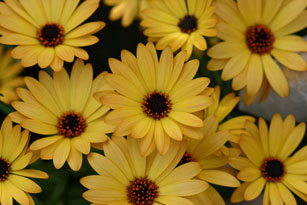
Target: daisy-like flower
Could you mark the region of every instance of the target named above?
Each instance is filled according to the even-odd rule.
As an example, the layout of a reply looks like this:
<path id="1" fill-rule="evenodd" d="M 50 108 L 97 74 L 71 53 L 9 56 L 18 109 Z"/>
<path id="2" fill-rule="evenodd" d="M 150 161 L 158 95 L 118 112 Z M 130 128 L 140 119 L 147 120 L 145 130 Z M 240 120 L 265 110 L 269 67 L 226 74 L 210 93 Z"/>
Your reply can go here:
<path id="1" fill-rule="evenodd" d="M 114 136 L 125 136 L 130 134 L 133 137 L 141 140 L 140 146 L 142 155 L 147 155 L 156 147 L 161 154 L 165 154 L 169 148 L 171 140 L 181 141 L 183 138 L 183 134 L 189 137 L 200 139 L 202 135 L 194 130 L 203 126 L 203 121 L 192 113 L 203 109 L 210 105 L 212 101 L 206 89 L 210 81 L 207 77 L 192 79 L 196 73 L 199 65 L 199 60 L 194 60 L 184 63 L 186 55 L 185 51 L 180 52 L 173 59 L 173 53 L 169 47 L 163 50 L 159 61 L 153 43 L 149 43 L 145 46 L 140 43 L 137 48 L 137 57 L 125 50 L 122 51 L 122 61 L 110 58 L 109 63 L 112 74 L 109 73 L 104 76 L 107 82 L 116 92 L 112 91 L 96 93 L 96 98 L 103 104 L 113 109 L 105 118 L 105 122 L 115 126 Z"/>
<path id="2" fill-rule="evenodd" d="M 29 131 L 25 130 L 21 132 L 21 127 L 18 125 L 12 127 L 12 122 L 10 118 L 6 117 L 2 124 L 0 132 L 0 182 L 1 192 L 0 203 L 7 205 L 13 205 L 13 198 L 20 204 L 34 204 L 33 200 L 29 193 L 38 193 L 42 191 L 40 186 L 33 181 L 27 178 L 28 177 L 44 179 L 48 178 L 48 175 L 44 172 L 38 170 L 28 169 L 24 169 L 30 162 L 33 155 L 32 152 L 27 152 L 28 145 L 29 141 Z"/>
<path id="3" fill-rule="evenodd" d="M 130 137 L 127 140 L 123 137 L 115 137 L 113 141 L 111 139 L 103 145 L 105 156 L 95 153 L 88 154 L 88 161 L 93 168 L 99 175 L 86 176 L 80 180 L 81 184 L 90 190 L 83 193 L 83 197 L 90 202 L 97 204 L 130 204 L 139 205 L 144 204 L 148 205 L 153 204 L 165 204 L 169 205 L 174 204 L 192 204 L 189 200 L 182 197 L 198 194 L 209 186 L 201 180 L 193 179 L 201 170 L 199 163 L 193 162 L 176 167 L 186 149 L 186 142 L 174 142 L 170 148 L 169 152 L 162 157 L 157 151 L 146 157 L 142 157 L 138 145 L 138 141 Z"/>
<path id="4" fill-rule="evenodd" d="M 18 98 L 15 91 L 16 87 L 21 87 L 25 84 L 23 78 L 18 76 L 18 75 L 22 70 L 23 69 L 20 63 L 16 62 L 14 62 L 10 56 L 10 50 L 4 51 L 4 50 L 3 46 L 0 46 L 0 92 L 3 96 L 0 95 L 0 101 L 4 101 L 2 102 L 9 104 L 11 101 L 19 99 Z"/>
<path id="5" fill-rule="evenodd" d="M 84 21 L 92 15 L 99 5 L 99 0 L 86 0 L 78 6 L 80 0 L 63 0 L 59 1 L 53 0 L 46 0 L 42 1 L 36 0 L 6 0 L 0 3 L 0 36 L 0 44 L 17 45 L 10 54 L 15 58 L 21 59 L 21 63 L 25 68 L 37 64 L 42 68 L 51 67 L 54 71 L 58 71 L 62 69 L 64 61 L 73 62 L 74 56 L 86 60 L 89 58 L 88 53 L 83 49 L 78 47 L 88 46 L 97 43 L 99 39 L 92 35 L 102 29 L 106 24 L 100 21 L 87 23 L 80 26 Z"/>
<path id="6" fill-rule="evenodd" d="M 148 7 L 148 0 L 104 0 L 104 3 L 109 6 L 113 6 L 113 7 L 110 12 L 109 16 L 110 20 L 115 21 L 122 17 L 121 22 L 121 23 L 123 27 L 125 27 L 130 26 L 134 19 L 142 17 L 141 16 L 141 11 L 146 8 Z"/>
<path id="7" fill-rule="evenodd" d="M 10 114 L 14 121 L 18 122 L 23 127 L 33 132 L 43 135 L 48 135 L 50 136 L 41 138 L 35 141 L 30 145 L 29 149 L 35 151 L 40 151 L 40 157 L 47 160 L 53 159 L 54 166 L 58 169 L 62 167 L 66 160 L 71 168 L 75 171 L 79 170 L 82 164 L 82 154 L 89 154 L 91 145 L 95 145 L 106 141 L 108 137 L 105 133 L 109 133 L 113 131 L 113 127 L 104 123 L 104 115 L 110 109 L 98 103 L 92 96 L 94 92 L 110 89 L 103 79 L 103 72 L 93 82 L 93 72 L 91 64 L 84 65 L 83 61 L 79 59 L 74 63 L 70 78 L 64 68 L 59 72 L 55 72 L 53 78 L 44 71 L 40 71 L 39 76 L 39 81 L 30 77 L 25 77 L 25 82 L 28 89 L 18 88 L 17 93 L 22 101 L 16 101 L 11 104 L 18 111 Z"/>
<path id="8" fill-rule="evenodd" d="M 240 96 L 236 96 L 233 92 L 228 94 L 221 99 L 221 90 L 219 86 L 216 86 L 213 95 L 212 93 L 213 104 L 208 107 L 208 108 L 204 110 L 204 118 L 207 123 L 209 128 L 218 130 L 219 131 L 224 130 L 228 130 L 230 133 L 228 141 L 235 143 L 238 143 L 240 138 L 240 133 L 246 133 L 245 129 L 245 125 L 246 121 L 250 121 L 254 122 L 255 118 L 251 116 L 245 115 L 241 115 L 237 117 L 233 117 L 225 120 L 226 116 L 227 118 L 231 112 L 240 101 Z"/>
<path id="9" fill-rule="evenodd" d="M 175 51 L 181 48 L 183 50 L 187 50 L 186 60 L 190 57 L 194 46 L 198 49 L 202 51 L 207 49 L 207 44 L 204 35 L 209 37 L 216 36 L 216 31 L 215 26 L 218 20 L 212 17 L 217 7 L 212 6 L 212 0 L 154 0 L 149 2 L 150 8 L 144 10 L 143 15 L 143 19 L 141 23 L 141 26 L 145 27 L 144 34 L 149 37 L 147 40 L 157 42 L 156 47 L 161 50 L 169 46 Z"/>
<path id="10" fill-rule="evenodd" d="M 233 187 L 240 187 L 240 182 L 234 176 L 221 168 L 225 166 L 228 162 L 228 158 L 224 155 L 216 155 L 215 153 L 221 149 L 230 137 L 230 133 L 228 130 L 218 131 L 217 129 L 218 127 L 215 121 L 211 118 L 206 118 L 204 122 L 204 128 L 202 128 L 203 138 L 200 140 L 188 139 L 188 147 L 180 161 L 178 165 L 184 164 L 190 162 L 200 162 L 202 171 L 195 177 L 202 180 L 209 185 L 208 189 L 195 196 L 188 198 L 196 204 L 224 204 L 224 200 L 216 190 L 210 185 L 207 183 L 210 183 L 222 186 Z M 236 151 L 240 153 L 239 149 Z"/>
<path id="11" fill-rule="evenodd" d="M 244 200 L 249 201 L 254 199 L 261 194 L 264 188 L 263 204 L 296 204 L 296 201 L 291 191 L 307 202 L 307 185 L 306 181 L 307 171 L 307 146 L 298 151 L 294 155 L 290 156 L 300 143 L 304 136 L 306 127 L 305 123 L 301 123 L 295 126 L 295 119 L 291 114 L 283 121 L 279 113 L 273 116 L 269 129 L 264 119 L 260 118 L 257 126 L 251 122 L 247 122 L 246 127 L 250 134 L 249 136 L 242 133 L 239 144 L 245 156 L 230 158 L 230 165 L 239 170 L 237 177 L 244 182 L 233 194 L 231 198 L 231 202 L 239 202 Z"/>
<path id="12" fill-rule="evenodd" d="M 212 58 L 207 65 L 209 70 L 222 70 L 222 79 L 226 81 L 232 79 L 232 86 L 234 90 L 239 90 L 246 87 L 246 97 L 251 97 L 256 95 L 260 89 L 264 78 L 268 80 L 269 85 L 282 97 L 287 97 L 289 92 L 288 83 L 283 72 L 278 64 L 279 63 L 293 70 L 300 71 L 306 70 L 306 61 L 296 52 L 303 51 L 307 51 L 307 43 L 303 38 L 293 34 L 307 26 L 307 13 L 306 9 L 307 5 L 307 0 L 270 0 L 266 1 L 256 0 L 240 0 L 236 1 L 230 0 L 216 0 L 217 9 L 216 13 L 219 18 L 219 22 L 217 26 L 218 37 L 225 41 L 215 45 L 208 50 L 208 55 Z"/>

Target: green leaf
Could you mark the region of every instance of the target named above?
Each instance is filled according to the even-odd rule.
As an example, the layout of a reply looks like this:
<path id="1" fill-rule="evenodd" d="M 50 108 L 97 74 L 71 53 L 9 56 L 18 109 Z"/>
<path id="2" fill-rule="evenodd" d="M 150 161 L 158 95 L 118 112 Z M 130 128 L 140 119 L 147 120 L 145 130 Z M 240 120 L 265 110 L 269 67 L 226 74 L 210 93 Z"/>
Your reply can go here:
<path id="1" fill-rule="evenodd" d="M 8 114 L 14 111 L 15 111 L 14 108 L 9 105 L 4 103 L 5 102 L 0 101 L 0 111 L 5 114 L 7 115 Z"/>

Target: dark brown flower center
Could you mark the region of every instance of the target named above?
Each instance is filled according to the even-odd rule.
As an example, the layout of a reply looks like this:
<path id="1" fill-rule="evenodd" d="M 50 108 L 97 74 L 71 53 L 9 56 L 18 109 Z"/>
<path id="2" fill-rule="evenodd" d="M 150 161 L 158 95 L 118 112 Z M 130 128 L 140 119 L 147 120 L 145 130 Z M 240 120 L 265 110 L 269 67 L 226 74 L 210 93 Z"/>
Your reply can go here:
<path id="1" fill-rule="evenodd" d="M 252 53 L 256 53 L 261 55 L 264 54 L 269 53 L 273 47 L 273 44 L 275 39 L 273 34 L 270 29 L 267 26 L 263 25 L 257 24 L 253 26 L 252 26 L 247 30 L 246 35 L 246 41 L 249 48 L 252 52 Z"/>
<path id="2" fill-rule="evenodd" d="M 155 119 L 160 119 L 166 117 L 171 110 L 171 105 L 172 105 L 167 95 L 163 93 L 155 91 L 154 92 L 145 96 L 143 103 L 143 109 L 145 113 L 149 116 L 154 118 Z"/>
<path id="3" fill-rule="evenodd" d="M 137 178 L 133 181 L 131 181 L 129 187 L 128 185 L 127 190 L 128 194 L 127 194 L 129 202 L 133 204 L 134 205 L 149 205 L 153 204 L 154 200 L 158 197 L 158 186 L 153 182 L 146 177 L 140 177 L 142 178 Z"/>
<path id="4" fill-rule="evenodd" d="M 48 47 L 54 47 L 62 43 L 64 39 L 64 31 L 63 27 L 57 24 L 53 23 L 49 23 L 47 24 L 46 24 L 39 29 L 37 33 L 38 40 L 40 41 L 43 46 Z"/>
<path id="5" fill-rule="evenodd" d="M 72 111 L 71 112 L 67 112 L 59 118 L 59 122 L 57 126 L 58 129 L 60 134 L 66 137 L 72 138 L 80 135 L 84 132 L 86 127 L 87 127 L 85 120 L 82 116 L 82 115 L 76 113 Z"/>
<path id="6" fill-rule="evenodd" d="M 11 165 L 8 161 L 1 158 L 0 159 L 0 181 L 4 181 L 8 178 L 9 172 L 11 169 Z"/>
<path id="7" fill-rule="evenodd" d="M 271 157 L 264 160 L 261 166 L 261 170 L 262 176 L 263 177 L 269 182 L 280 182 L 285 174 L 286 172 L 285 167 L 283 162 L 276 158 L 273 158 Z"/>
<path id="8" fill-rule="evenodd" d="M 189 33 L 196 31 L 197 27 L 197 20 L 194 15 L 190 16 L 192 15 L 187 15 L 181 19 L 180 20 L 178 24 L 178 25 L 182 32 L 190 34 Z"/>
<path id="9" fill-rule="evenodd" d="M 179 166 L 186 163 L 191 162 L 195 162 L 196 161 L 192 156 L 190 153 L 186 152 L 185 153 L 181 159 L 177 166 Z"/>

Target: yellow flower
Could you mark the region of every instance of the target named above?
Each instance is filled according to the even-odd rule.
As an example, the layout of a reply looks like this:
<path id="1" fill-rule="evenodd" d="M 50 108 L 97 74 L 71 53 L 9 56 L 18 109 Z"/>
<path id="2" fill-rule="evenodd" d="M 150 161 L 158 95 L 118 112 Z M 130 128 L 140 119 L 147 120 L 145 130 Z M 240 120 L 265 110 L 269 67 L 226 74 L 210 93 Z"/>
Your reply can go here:
<path id="1" fill-rule="evenodd" d="M 291 114 L 283 121 L 279 114 L 275 114 L 272 119 L 270 126 L 268 127 L 264 120 L 260 118 L 257 126 L 251 122 L 246 124 L 246 128 L 251 135 L 242 135 L 239 143 L 245 157 L 234 157 L 230 158 L 230 165 L 239 170 L 237 177 L 244 182 L 233 194 L 231 198 L 231 202 L 239 202 L 244 200 L 249 201 L 254 199 L 261 194 L 264 188 L 263 204 L 297 204 L 292 192 L 307 202 L 307 185 L 306 181 L 307 171 L 307 146 L 298 151 L 290 157 L 300 143 L 304 136 L 306 127 L 305 123 L 301 123 L 295 126 L 295 119 Z"/>
<path id="2" fill-rule="evenodd" d="M 86 60 L 89 58 L 88 53 L 80 47 L 91 45 L 97 43 L 99 39 L 92 35 L 102 29 L 106 25 L 102 21 L 86 23 L 81 26 L 79 25 L 92 15 L 99 5 L 99 0 L 86 0 L 78 6 L 79 0 L 46 0 L 42 1 L 34 0 L 7 0 L 1 2 L 0 21 L 0 43 L 17 46 L 11 53 L 13 58 L 21 59 L 21 64 L 25 67 L 33 66 L 38 63 L 39 67 L 44 68 L 50 66 L 54 71 L 58 71 L 62 69 L 64 61 L 73 62 L 74 56 Z"/>
<path id="3" fill-rule="evenodd" d="M 40 186 L 33 181 L 27 178 L 28 177 L 45 179 L 49 176 L 44 172 L 38 170 L 28 169 L 23 169 L 30 164 L 33 153 L 31 152 L 27 152 L 27 149 L 29 141 L 29 131 L 25 130 L 21 132 L 21 127 L 18 125 L 12 127 L 12 121 L 8 116 L 3 122 L 1 127 L 0 138 L 0 182 L 1 192 L 0 203 L 7 205 L 13 205 L 13 199 L 15 199 L 18 203 L 23 204 L 34 204 L 33 200 L 29 193 L 38 193 L 42 191 Z"/>
<path id="4" fill-rule="evenodd" d="M 0 46 L 0 94 L 3 94 L 3 96 L 0 96 L 0 101 L 4 101 L 3 102 L 8 104 L 12 101 L 18 99 L 17 94 L 16 96 L 15 90 L 17 87 L 21 87 L 24 86 L 24 81 L 22 77 L 18 77 L 18 75 L 22 70 L 23 69 L 20 63 L 14 62 L 10 56 L 10 50 L 4 51 L 4 50 L 3 46 Z"/>
<path id="5" fill-rule="evenodd" d="M 78 60 L 74 63 L 70 78 L 64 68 L 59 72 L 55 72 L 53 78 L 44 71 L 40 71 L 39 76 L 39 81 L 30 77 L 25 77 L 25 82 L 29 90 L 21 88 L 17 89 L 17 94 L 23 100 L 14 102 L 11 105 L 18 111 L 9 115 L 23 127 L 33 132 L 43 135 L 54 135 L 41 138 L 35 141 L 30 145 L 29 149 L 35 151 L 40 151 L 40 155 L 41 159 L 53 159 L 54 166 L 58 169 L 62 167 L 66 160 L 71 168 L 75 171 L 79 170 L 82 164 L 82 154 L 89 154 L 91 145 L 102 143 L 108 138 L 105 133 L 109 133 L 113 131 L 113 127 L 104 123 L 104 114 L 110 109 L 98 103 L 92 96 L 94 92 L 110 89 L 103 79 L 103 72 L 93 82 L 93 72 L 91 64 L 84 65 L 83 60 Z"/>
<path id="6" fill-rule="evenodd" d="M 217 156 L 215 153 L 222 148 L 229 138 L 231 133 L 227 130 L 217 131 L 217 125 L 215 125 L 216 121 L 211 118 L 207 118 L 204 123 L 205 125 L 202 131 L 203 136 L 202 140 L 188 139 L 188 147 L 186 151 L 179 164 L 184 164 L 188 162 L 200 162 L 202 171 L 195 177 L 202 180 L 208 184 L 208 182 L 222 186 L 232 187 L 236 187 L 240 186 L 240 182 L 232 175 L 226 171 L 221 168 L 228 163 L 228 158 L 224 155 Z M 195 196 L 189 198 L 196 204 L 219 204 L 224 201 L 217 191 L 210 185 L 209 186 L 210 188 L 206 190 Z M 238 149 L 236 150 L 240 153 Z"/>
<path id="7" fill-rule="evenodd" d="M 240 0 L 236 1 L 230 0 L 217 0 L 216 4 L 218 8 L 216 13 L 219 18 L 219 22 L 217 26 L 218 37 L 225 41 L 217 44 L 208 50 L 208 55 L 212 58 L 207 65 L 209 70 L 222 70 L 222 79 L 226 81 L 232 79 L 232 86 L 234 90 L 239 90 L 246 87 L 246 96 L 252 99 L 258 93 L 265 78 L 273 89 L 282 97 L 287 97 L 289 92 L 288 83 L 283 72 L 278 64 L 279 62 L 288 68 L 298 71 L 302 71 L 306 70 L 306 63 L 304 59 L 295 52 L 307 51 L 307 43 L 303 38 L 293 34 L 307 26 L 307 13 L 306 9 L 307 5 L 307 0 L 268 0 L 264 1 L 258 0 Z M 252 100 L 247 101 L 250 104 Z"/>
<path id="8" fill-rule="evenodd" d="M 216 36 L 216 29 L 214 28 L 217 22 L 217 19 L 211 18 L 215 11 L 216 7 L 211 6 L 212 0 L 154 0 L 149 2 L 150 4 L 150 8 L 144 10 L 141 25 L 145 27 L 144 34 L 149 37 L 147 40 L 157 42 L 156 46 L 159 51 L 169 46 L 170 46 L 174 52 L 180 48 L 187 51 L 186 61 L 191 56 L 193 45 L 198 49 L 203 51 L 207 49 L 207 44 L 204 35 L 209 37 Z"/>
<path id="9" fill-rule="evenodd" d="M 121 23 L 123 27 L 125 27 L 130 26 L 134 19 L 142 17 L 141 16 L 141 11 L 146 8 L 148 7 L 148 0 L 104 0 L 104 3 L 109 6 L 113 6 L 108 17 L 113 21 L 117 20 L 122 17 Z"/>
<path id="10" fill-rule="evenodd" d="M 228 141 L 238 144 L 240 138 L 240 134 L 246 133 L 245 129 L 245 124 L 248 120 L 254 122 L 255 118 L 251 116 L 245 115 L 241 115 L 237 117 L 233 117 L 229 119 L 224 119 L 227 117 L 240 101 L 240 96 L 236 96 L 233 92 L 228 94 L 221 98 L 221 90 L 219 86 L 216 86 L 213 95 L 212 93 L 213 104 L 208 107 L 204 112 L 205 125 L 208 124 L 208 128 L 215 129 L 219 131 L 224 130 L 228 130 L 230 133 Z"/>
<path id="11" fill-rule="evenodd" d="M 114 136 L 125 136 L 130 134 L 133 137 L 141 140 L 140 146 L 142 155 L 147 155 L 153 151 L 156 146 L 160 154 L 165 154 L 168 150 L 172 139 L 180 142 L 183 138 L 183 134 L 189 137 L 198 139 L 202 138 L 202 134 L 195 132 L 195 128 L 203 127 L 203 121 L 192 113 L 203 109 L 209 106 L 213 101 L 205 92 L 210 80 L 204 77 L 193 79 L 197 71 L 199 64 L 199 60 L 194 60 L 184 63 L 186 55 L 185 51 L 180 52 L 173 59 L 173 53 L 169 47 L 163 50 L 159 61 L 153 43 L 149 43 L 145 46 L 140 43 L 137 48 L 137 57 L 126 50 L 122 51 L 122 61 L 114 59 L 109 59 L 109 64 L 113 73 L 104 75 L 106 82 L 117 91 L 101 92 L 96 94 L 96 98 L 103 104 L 113 109 L 105 118 L 106 123 L 115 125 Z"/>
<path id="12" fill-rule="evenodd" d="M 186 146 L 186 142 L 174 142 L 170 148 L 169 152 L 162 157 L 157 151 L 146 157 L 142 157 L 139 149 L 137 140 L 128 137 L 127 141 L 124 137 L 116 137 L 103 144 L 105 156 L 95 153 L 88 154 L 88 161 L 93 168 L 99 175 L 86 176 L 80 180 L 81 184 L 90 190 L 83 193 L 83 197 L 90 202 L 97 204 L 176 204 L 174 203 L 185 205 L 191 204 L 191 201 L 182 197 L 194 195 L 206 189 L 208 186 L 205 182 L 192 178 L 200 172 L 200 164 L 195 162 L 187 163 L 181 166 L 176 166 L 185 152 Z"/>

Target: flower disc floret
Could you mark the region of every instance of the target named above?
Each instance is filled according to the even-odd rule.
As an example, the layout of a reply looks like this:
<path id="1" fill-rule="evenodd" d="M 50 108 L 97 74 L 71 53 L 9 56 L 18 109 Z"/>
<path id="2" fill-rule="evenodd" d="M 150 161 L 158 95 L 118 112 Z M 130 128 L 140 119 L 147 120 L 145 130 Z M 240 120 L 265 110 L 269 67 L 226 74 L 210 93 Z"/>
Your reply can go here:
<path id="1" fill-rule="evenodd" d="M 133 181 L 131 181 L 129 186 L 127 187 L 128 197 L 129 202 L 135 205 L 149 205 L 153 204 L 154 200 L 158 197 L 158 186 L 152 181 L 147 178 L 149 177 L 140 177 L 142 178 L 137 178 Z"/>
<path id="2" fill-rule="evenodd" d="M 9 172 L 11 169 L 11 163 L 10 163 L 6 160 L 0 157 L 0 181 L 4 181 L 8 178 L 9 174 Z"/>
<path id="3" fill-rule="evenodd" d="M 55 23 L 48 23 L 40 28 L 37 33 L 37 37 L 43 46 L 48 47 L 54 47 L 63 43 L 64 39 L 64 31 L 63 27 Z"/>
<path id="4" fill-rule="evenodd" d="M 285 166 L 283 162 L 277 158 L 274 158 L 270 157 L 266 159 L 265 159 L 262 164 L 260 170 L 261 168 L 261 175 L 269 182 L 280 182 L 285 174 L 286 174 Z"/>
<path id="5" fill-rule="evenodd" d="M 252 53 L 260 54 L 261 55 L 269 53 L 272 49 L 275 38 L 273 34 L 270 29 L 266 26 L 264 25 L 256 24 L 255 26 L 251 26 L 246 32 L 246 42 L 248 46 Z"/>

